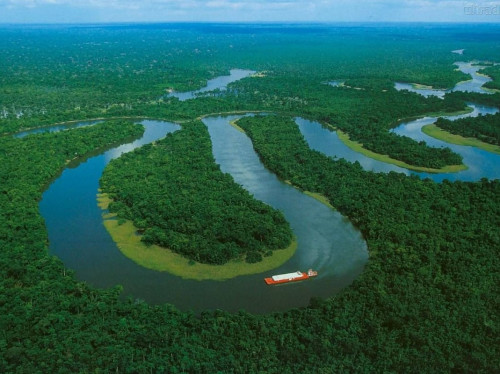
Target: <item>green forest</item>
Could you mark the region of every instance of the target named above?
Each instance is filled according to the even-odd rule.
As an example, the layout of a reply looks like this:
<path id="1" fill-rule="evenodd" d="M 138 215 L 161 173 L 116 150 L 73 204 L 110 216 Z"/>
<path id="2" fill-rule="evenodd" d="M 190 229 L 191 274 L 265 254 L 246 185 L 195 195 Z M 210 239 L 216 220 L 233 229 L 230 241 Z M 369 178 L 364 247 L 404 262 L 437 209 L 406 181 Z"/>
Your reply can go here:
<path id="1" fill-rule="evenodd" d="M 292 232 L 282 213 L 252 198 L 248 192 L 234 182 L 230 176 L 221 172 L 213 158 L 210 140 L 207 129 L 200 121 L 184 123 L 182 129 L 151 145 L 147 145 L 112 162 L 106 169 L 101 180 L 102 191 L 113 200 L 108 209 L 122 218 L 132 220 L 142 234 L 142 241 L 148 244 L 158 244 L 197 262 L 212 264 L 224 264 L 230 260 L 243 258 L 250 263 L 262 261 L 262 256 L 272 256 L 272 250 L 283 249 L 289 245 L 292 239 Z"/>
<path id="2" fill-rule="evenodd" d="M 500 94 L 450 93 L 443 100 L 394 89 L 394 82 L 416 82 L 447 89 L 468 77 L 455 69 L 456 57 L 500 62 L 500 27 L 493 25 L 349 25 L 294 25 L 152 24 L 148 25 L 0 27 L 0 210 L 0 373 L 105 373 L 109 372 L 206 373 L 376 372 L 401 373 L 497 373 L 500 363 L 498 320 L 499 301 L 500 181 L 483 179 L 478 182 L 436 182 L 392 172 L 387 174 L 362 171 L 361 165 L 327 157 L 309 148 L 293 120 L 296 115 L 334 126 L 373 151 L 414 165 L 436 168 L 463 162 L 458 154 L 390 133 L 403 120 L 432 113 L 451 113 L 464 110 L 468 101 L 500 107 Z M 163 119 L 180 122 L 182 129 L 160 141 L 119 158 L 106 169 L 101 185 L 117 199 L 112 209 L 135 222 L 147 240 L 171 247 L 184 234 L 196 242 L 216 239 L 211 253 L 192 252 L 193 246 L 177 247 L 189 257 L 216 263 L 240 256 L 256 258 L 288 243 L 291 233 L 281 214 L 254 200 L 221 171 L 211 155 L 209 133 L 198 119 L 205 114 L 241 111 L 270 111 L 277 115 L 244 118 L 238 121 L 268 169 L 300 189 L 320 193 L 364 234 L 370 258 L 362 274 L 348 288 L 328 298 L 312 298 L 308 306 L 264 315 L 210 309 L 199 314 L 180 310 L 174 305 L 151 305 L 141 299 L 123 298 L 121 285 L 101 290 L 86 283 L 49 252 L 48 235 L 38 205 L 44 190 L 68 165 L 86 161 L 84 156 L 140 136 L 144 128 L 122 117 Z M 234 83 L 224 92 L 213 92 L 185 102 L 164 96 L 168 89 L 193 90 L 235 67 L 255 70 L 263 74 Z M 63 122 L 105 118 L 95 126 L 17 138 L 8 134 Z M 237 222 L 247 229 L 236 232 L 207 225 L 205 214 Z M 155 205 L 153 194 L 167 195 L 167 190 L 182 206 Z M 345 87 L 331 87 L 327 81 L 345 80 Z M 491 87 L 498 84 L 493 68 L 483 70 L 495 79 Z M 176 225 L 168 235 L 157 228 Z M 464 57 L 449 52 L 464 47 Z M 244 245 L 218 245 L 223 240 Z M 134 184 L 140 177 L 151 183 Z M 194 220 L 185 220 L 187 210 Z"/>
<path id="3" fill-rule="evenodd" d="M 486 88 L 499 90 L 500 88 L 500 84 L 498 83 L 500 80 L 500 68 L 498 65 L 494 65 L 481 70 L 480 73 L 484 74 L 492 78 L 493 79 L 491 82 L 487 82 L 485 85 Z"/>
<path id="4" fill-rule="evenodd" d="M 489 144 L 500 145 L 500 114 L 498 113 L 494 115 L 488 115 L 469 118 L 465 118 L 454 121 L 452 121 L 442 118 L 438 119 L 435 124 L 440 128 L 451 133 L 467 137 L 472 137 Z"/>

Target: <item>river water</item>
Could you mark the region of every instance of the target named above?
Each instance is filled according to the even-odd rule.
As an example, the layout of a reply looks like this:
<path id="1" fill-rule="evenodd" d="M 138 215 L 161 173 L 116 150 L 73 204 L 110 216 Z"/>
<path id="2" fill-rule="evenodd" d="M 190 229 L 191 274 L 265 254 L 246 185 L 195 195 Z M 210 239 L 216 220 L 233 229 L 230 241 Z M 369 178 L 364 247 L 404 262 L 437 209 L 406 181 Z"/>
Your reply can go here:
<path id="1" fill-rule="evenodd" d="M 181 92 L 171 92 L 165 96 L 168 97 L 175 97 L 182 101 L 194 99 L 199 95 L 210 91 L 217 90 L 226 90 L 229 84 L 237 81 L 247 77 L 255 73 L 256 72 L 251 70 L 237 69 L 230 69 L 230 76 L 220 76 L 208 81 L 205 87 L 195 91 Z"/>
<path id="2" fill-rule="evenodd" d="M 477 181 L 483 178 L 500 179 L 500 155 L 479 149 L 475 147 L 455 145 L 447 143 L 424 134 L 421 130 L 423 126 L 434 123 L 438 117 L 426 117 L 402 124 L 392 131 L 399 135 L 407 136 L 417 141 L 425 141 L 430 147 L 448 147 L 463 157 L 463 162 L 469 169 L 460 172 L 452 173 L 430 173 L 418 172 L 370 158 L 349 148 L 338 138 L 337 133 L 326 128 L 316 121 L 310 121 L 299 117 L 295 120 L 309 147 L 333 158 L 343 158 L 351 162 L 359 162 L 364 170 L 387 173 L 392 171 L 403 173 L 407 175 L 417 175 L 422 178 L 429 178 L 437 182 L 441 182 L 445 179 L 452 181 L 456 180 L 467 181 Z M 474 109 L 471 113 L 464 115 L 443 117 L 452 120 L 459 118 L 488 114 L 498 113 L 498 108 L 468 104 Z"/>
<path id="3" fill-rule="evenodd" d="M 244 310 L 255 313 L 281 311 L 308 305 L 311 297 L 329 297 L 346 287 L 361 273 L 368 258 L 367 246 L 360 233 L 351 223 L 337 212 L 279 180 L 262 165 L 249 139 L 229 124 L 236 116 L 208 117 L 203 120 L 209 131 L 212 139 L 214 156 L 223 171 L 231 174 L 234 179 L 258 199 L 282 211 L 297 237 L 298 247 L 294 256 L 279 268 L 260 274 L 238 277 L 224 281 L 197 281 L 183 279 L 165 272 L 159 272 L 143 268 L 127 258 L 121 253 L 103 226 L 102 213 L 96 202 L 98 183 L 104 169 L 110 160 L 143 145 L 162 138 L 168 133 L 180 128 L 176 124 L 158 121 L 141 121 L 145 128 L 145 135 L 139 140 L 108 150 L 65 169 L 60 177 L 54 181 L 44 193 L 39 206 L 46 223 L 50 245 L 50 253 L 59 257 L 67 267 L 74 270 L 78 278 L 98 287 L 122 286 L 124 295 L 154 303 L 172 303 L 179 309 L 199 312 L 209 309 L 222 309 L 230 311 Z M 311 268 L 319 271 L 319 276 L 311 280 L 272 287 L 265 284 L 263 277 Z M 254 71 L 234 69 L 229 77 L 222 77 L 208 82 L 207 87 L 196 92 L 181 93 L 175 96 L 182 100 L 193 99 L 197 93 L 219 88 L 223 89 L 231 82 L 247 76 Z M 43 131 L 61 131 L 64 127 L 57 126 L 47 129 L 37 129 L 21 135 Z M 74 128 L 88 123 L 70 125 Z"/>
<path id="4" fill-rule="evenodd" d="M 402 136 L 407 136 L 417 141 L 425 141 L 430 147 L 448 147 L 463 157 L 463 162 L 469 169 L 455 173 L 431 173 L 417 172 L 373 159 L 354 151 L 345 145 L 338 137 L 336 133 L 323 127 L 320 123 L 300 118 L 295 119 L 300 130 L 311 149 L 317 150 L 332 158 L 343 158 L 351 162 L 359 162 L 364 170 L 387 173 L 392 171 L 403 173 L 407 175 L 417 175 L 422 178 L 429 178 L 437 182 L 445 180 L 477 181 L 483 178 L 500 179 L 500 155 L 479 149 L 475 147 L 455 145 L 447 143 L 424 134 L 421 130 L 423 126 L 434 123 L 439 117 L 425 117 L 412 121 L 402 123 L 391 131 Z M 453 89 L 447 90 L 420 89 L 408 84 L 396 83 L 395 88 L 399 90 L 408 90 L 422 95 L 426 97 L 431 95 L 442 97 L 448 92 L 455 91 L 465 91 L 478 92 L 487 94 L 488 92 L 482 89 L 483 85 L 492 79 L 478 74 L 478 70 L 482 68 L 471 63 L 460 62 L 456 64 L 461 71 L 472 76 L 472 80 L 458 83 Z M 450 120 L 497 113 L 500 109 L 472 103 L 467 104 L 471 109 L 470 113 L 453 116 L 442 116 Z"/>
<path id="5" fill-rule="evenodd" d="M 208 309 L 241 310 L 258 313 L 286 310 L 295 307 L 308 305 L 310 298 L 316 296 L 329 297 L 349 285 L 361 272 L 368 258 L 367 247 L 359 232 L 341 215 L 310 197 L 280 181 L 262 165 L 247 137 L 229 125 L 229 121 L 237 117 L 211 117 L 204 120 L 212 137 L 214 154 L 223 171 L 228 172 L 257 198 L 282 211 L 291 225 L 298 240 L 298 248 L 295 255 L 281 267 L 270 272 L 248 276 L 242 276 L 226 281 L 200 281 L 186 280 L 172 275 L 143 268 L 121 254 L 102 224 L 102 212 L 96 202 L 98 182 L 106 165 L 113 159 L 137 147 L 163 137 L 169 132 L 176 131 L 180 127 L 172 123 L 156 121 L 143 121 L 146 131 L 144 137 L 134 142 L 115 148 L 81 162 L 74 168 L 66 168 L 62 174 L 44 193 L 40 205 L 40 211 L 45 220 L 50 242 L 50 253 L 59 257 L 67 267 L 74 270 L 78 278 L 98 287 L 109 287 L 119 284 L 123 286 L 124 295 L 154 303 L 170 303 L 183 310 L 193 310 L 197 312 Z M 265 285 L 263 278 L 270 275 L 298 270 L 306 270 L 310 267 L 317 269 L 320 275 L 309 281 L 273 287 Z"/>
<path id="6" fill-rule="evenodd" d="M 440 98 L 444 98 L 445 94 L 449 92 L 461 91 L 466 92 L 473 92 L 487 94 L 493 93 L 483 89 L 484 84 L 491 81 L 491 78 L 479 74 L 478 72 L 485 67 L 474 63 L 475 62 L 456 62 L 455 64 L 460 71 L 471 76 L 470 80 L 460 82 L 454 87 L 452 89 L 444 90 L 428 88 L 415 88 L 412 84 L 396 82 L 394 87 L 398 90 L 406 90 L 417 93 L 425 97 L 431 96 L 435 96 Z"/>
<path id="7" fill-rule="evenodd" d="M 294 256 L 278 269 L 260 274 L 238 277 L 225 281 L 195 281 L 143 268 L 122 255 L 103 226 L 101 209 L 97 206 L 96 197 L 99 180 L 106 165 L 113 159 L 140 146 L 162 138 L 168 133 L 180 129 L 177 124 L 159 121 L 142 120 L 146 132 L 141 139 L 106 151 L 70 166 L 46 190 L 40 203 L 40 211 L 46 222 L 50 244 L 50 253 L 58 256 L 67 267 L 74 270 L 78 278 L 98 287 L 122 285 L 124 295 L 154 303 L 172 303 L 179 309 L 199 312 L 209 309 L 221 309 L 231 311 L 244 310 L 255 313 L 279 311 L 307 305 L 311 297 L 329 297 L 346 287 L 361 273 L 368 258 L 366 243 L 349 221 L 333 210 L 279 180 L 262 165 L 247 136 L 229 125 L 237 116 L 220 117 L 208 117 L 203 120 L 211 135 L 214 156 L 223 171 L 231 174 L 234 179 L 258 199 L 282 211 L 297 237 L 298 249 Z M 342 157 L 352 162 L 358 161 L 365 169 L 381 172 L 397 171 L 409 174 L 408 170 L 371 159 L 351 150 L 338 139 L 335 133 L 323 128 L 319 123 L 296 117 L 296 122 L 311 147 L 334 157 Z M 452 174 L 451 179 L 476 180 L 483 176 L 490 177 L 498 174 L 498 161 L 487 154 L 485 159 L 474 159 L 481 152 L 471 147 L 461 147 L 474 152 L 469 157 L 460 149 L 454 149 L 463 155 L 470 169 L 466 172 Z M 320 272 L 317 278 L 306 281 L 270 287 L 264 283 L 263 278 L 275 274 L 307 269 L 312 267 Z M 420 126 L 436 119 L 424 118 L 399 126 L 394 132 L 419 139 L 423 136 L 420 131 Z M 473 116 L 482 113 L 493 113 L 496 109 L 473 105 Z M 420 175 L 436 180 L 450 179 L 449 175 L 439 174 Z M 225 87 L 229 81 L 226 77 L 218 83 Z M 441 146 L 432 139 L 424 139 L 432 145 Z M 240 71 L 243 78 L 251 71 Z M 194 98 L 187 95 L 181 99 Z M 77 127 L 87 123 L 72 125 Z"/>
<path id="8" fill-rule="evenodd" d="M 84 122 L 68 123 L 64 123 L 59 125 L 55 125 L 46 127 L 42 127 L 25 131 L 23 131 L 13 134 L 14 138 L 22 138 L 26 136 L 36 134 L 56 132 L 73 129 L 77 128 L 81 128 L 91 126 L 100 122 L 101 121 L 82 121 Z"/>

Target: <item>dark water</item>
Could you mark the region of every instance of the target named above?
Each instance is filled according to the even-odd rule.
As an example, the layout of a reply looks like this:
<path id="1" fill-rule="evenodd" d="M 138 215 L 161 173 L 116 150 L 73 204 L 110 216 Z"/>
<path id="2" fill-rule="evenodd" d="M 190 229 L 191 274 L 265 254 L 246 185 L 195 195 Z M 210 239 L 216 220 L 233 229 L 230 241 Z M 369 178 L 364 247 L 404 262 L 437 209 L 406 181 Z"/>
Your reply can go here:
<path id="1" fill-rule="evenodd" d="M 386 172 L 395 171 L 409 174 L 409 171 L 391 164 L 375 160 L 353 150 L 346 145 L 338 138 L 337 133 L 330 130 L 322 126 L 319 122 L 307 120 L 298 116 L 295 120 L 302 134 L 307 142 L 309 147 L 335 159 L 342 158 L 353 163 L 358 161 L 366 171 Z"/>
<path id="2" fill-rule="evenodd" d="M 248 138 L 227 123 L 236 117 L 217 117 L 204 119 L 208 127 L 214 144 L 213 148 L 215 157 L 223 170 L 232 174 L 234 178 L 259 199 L 283 211 L 293 229 L 299 244 L 296 254 L 285 264 L 279 268 L 263 274 L 237 277 L 227 281 L 200 281 L 186 280 L 166 273 L 145 269 L 123 256 L 103 226 L 101 212 L 96 201 L 98 182 L 105 167 L 109 161 L 134 148 L 163 137 L 178 128 L 176 124 L 154 121 L 143 121 L 146 131 L 142 139 L 107 151 L 81 163 L 75 168 L 69 168 L 44 192 L 40 207 L 41 214 L 45 218 L 50 244 L 50 253 L 59 256 L 66 266 L 76 272 L 77 278 L 98 287 L 123 286 L 125 296 L 142 299 L 152 303 L 170 303 L 183 310 L 193 310 L 197 312 L 208 309 L 222 309 L 230 311 L 245 310 L 256 313 L 279 311 L 307 305 L 312 296 L 328 297 L 346 287 L 361 273 L 368 258 L 366 244 L 357 230 L 345 218 L 322 204 L 281 182 L 261 164 Z M 270 275 L 298 270 L 306 270 L 310 267 L 319 270 L 319 277 L 307 281 L 273 287 L 265 285 L 263 278 Z"/>
<path id="3" fill-rule="evenodd" d="M 438 182 L 447 179 L 451 181 L 457 180 L 468 181 L 477 181 L 484 177 L 490 179 L 500 179 L 500 155 L 483 150 L 475 147 L 450 144 L 424 134 L 421 130 L 423 126 L 434 123 L 437 119 L 436 117 L 425 117 L 417 120 L 402 124 L 393 130 L 396 134 L 409 137 L 417 141 L 425 141 L 430 147 L 447 147 L 463 157 L 463 162 L 469 169 L 455 173 L 442 173 L 436 174 L 411 172 L 423 178 L 430 178 Z M 479 115 L 494 114 L 498 112 L 497 108 L 482 106 L 475 104 L 468 104 L 473 108 L 472 112 L 464 115 L 452 116 L 446 116 L 442 117 L 451 120 L 467 117 L 474 117 Z"/>
<path id="4" fill-rule="evenodd" d="M 207 81 L 207 86 L 198 90 L 194 91 L 184 92 L 172 92 L 165 96 L 168 97 L 175 97 L 182 101 L 193 99 L 197 98 L 197 95 L 205 92 L 212 91 L 217 89 L 221 90 L 225 90 L 229 84 L 247 77 L 256 72 L 251 70 L 236 69 L 232 69 L 229 76 L 223 76 L 217 77 L 211 80 Z"/>
<path id="5" fill-rule="evenodd" d="M 357 230 L 341 215 L 280 181 L 262 165 L 248 138 L 228 124 L 237 116 L 204 118 L 213 142 L 213 153 L 222 170 L 231 174 L 235 180 L 259 199 L 282 211 L 292 227 L 299 243 L 296 254 L 280 268 L 261 274 L 242 276 L 226 281 L 200 281 L 186 280 L 166 273 L 149 270 L 139 266 L 121 254 L 103 226 L 101 212 L 96 203 L 98 182 L 107 163 L 123 153 L 160 138 L 178 129 L 178 125 L 156 121 L 143 121 L 146 131 L 142 139 L 107 151 L 81 163 L 75 168 L 67 168 L 62 174 L 45 192 L 39 208 L 46 222 L 50 243 L 50 253 L 59 256 L 67 267 L 75 270 L 78 278 L 98 287 L 123 286 L 124 295 L 154 303 L 170 303 L 182 310 L 224 309 L 230 311 L 245 310 L 256 313 L 279 311 L 307 305 L 312 296 L 329 297 L 346 287 L 361 273 L 368 258 L 366 244 Z M 370 159 L 351 150 L 338 140 L 335 133 L 324 129 L 317 123 L 298 118 L 297 123 L 311 146 L 332 156 L 343 157 L 351 161 L 359 161 L 365 169 L 386 172 L 393 170 L 410 174 L 407 170 Z M 465 180 L 497 175 L 499 162 L 490 153 L 476 160 L 483 152 L 470 147 L 460 147 L 472 152 L 466 159 L 472 173 L 468 178 L 466 172 L 453 174 Z M 318 270 L 320 275 L 312 280 L 271 287 L 262 282 L 265 276 L 310 268 Z M 395 132 L 409 136 L 420 137 L 420 125 L 436 119 L 421 119 L 400 126 Z M 474 106 L 473 114 L 491 112 L 497 109 Z M 444 178 L 445 174 L 429 176 L 436 180 Z"/>

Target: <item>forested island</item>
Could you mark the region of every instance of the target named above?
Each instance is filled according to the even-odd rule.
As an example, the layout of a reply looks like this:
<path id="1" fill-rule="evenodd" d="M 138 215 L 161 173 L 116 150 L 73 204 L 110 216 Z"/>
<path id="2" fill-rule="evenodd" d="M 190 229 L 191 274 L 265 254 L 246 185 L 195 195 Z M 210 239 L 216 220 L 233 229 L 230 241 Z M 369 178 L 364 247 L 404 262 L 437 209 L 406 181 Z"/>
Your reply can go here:
<path id="1" fill-rule="evenodd" d="M 452 133 L 466 137 L 472 137 L 489 144 L 500 145 L 500 114 L 498 113 L 494 115 L 489 115 L 472 118 L 466 118 L 454 121 L 452 121 L 441 118 L 436 122 L 436 126 L 451 133 Z"/>
<path id="2" fill-rule="evenodd" d="M 168 136 L 152 145 L 145 146 L 112 162 L 105 171 L 101 181 L 102 191 L 112 199 L 109 209 L 112 213 L 117 213 L 120 218 L 132 220 L 135 226 L 142 234 L 142 241 L 148 245 L 155 244 L 168 248 L 197 262 L 211 264 L 224 264 L 231 260 L 243 258 L 248 264 L 262 261 L 263 256 L 272 256 L 272 251 L 288 247 L 292 239 L 290 227 L 281 213 L 252 198 L 248 192 L 236 184 L 229 175 L 221 172 L 214 162 L 210 140 L 206 127 L 199 121 L 183 124 L 183 130 Z"/>
<path id="3" fill-rule="evenodd" d="M 384 26 L 171 24 L 131 25 L 2 27 L 0 33 L 0 248 L 0 372 L 8 372 L 327 372 L 497 372 L 500 362 L 498 349 L 500 182 L 484 178 L 477 182 L 438 182 L 398 173 L 365 172 L 358 164 L 326 156 L 309 148 L 292 118 L 301 116 L 341 130 L 365 148 L 412 165 L 436 169 L 462 163 L 461 157 L 447 148 L 435 148 L 389 131 L 405 119 L 440 113 L 464 112 L 467 101 L 500 107 L 500 94 L 453 92 L 440 99 L 394 89 L 394 82 L 415 82 L 447 89 L 468 77 L 455 69 L 456 59 L 500 61 L 500 28 L 495 25 Z M 113 161 L 103 174 L 102 187 L 116 201 L 109 207 L 123 219 L 133 220 L 146 241 L 177 250 L 191 260 L 218 264 L 236 258 L 249 263 L 287 246 L 293 236 L 281 213 L 254 199 L 218 167 L 210 151 L 211 138 L 199 118 L 213 113 L 260 112 L 273 113 L 238 119 L 237 124 L 249 136 L 258 155 L 269 170 L 298 189 L 321 195 L 361 231 L 371 256 L 362 274 L 347 288 L 327 298 L 312 297 L 307 307 L 266 314 L 209 310 L 197 313 L 166 304 L 153 305 L 137 297 L 123 297 L 123 287 L 95 288 L 51 253 L 46 227 L 38 205 L 44 191 L 65 168 L 84 164 L 86 155 L 141 136 L 143 127 L 135 123 L 139 117 L 179 122 L 181 130 Z M 235 67 L 264 72 L 231 84 L 226 91 L 209 92 L 187 101 L 166 97 L 167 89 L 194 90 Z M 15 138 L 11 133 L 63 122 L 103 119 L 93 126 Z M 497 115 L 469 120 L 495 129 Z M 496 65 L 483 70 L 494 79 L 489 87 L 497 86 Z M 325 81 L 345 80 L 344 88 L 327 85 Z M 485 138 L 485 126 L 479 130 L 469 136 Z M 464 57 L 449 52 L 464 47 Z"/>
<path id="4" fill-rule="evenodd" d="M 490 89 L 493 90 L 500 90 L 499 77 L 500 79 L 500 67 L 498 64 L 494 64 L 496 65 L 490 66 L 480 71 L 483 75 L 484 74 L 493 78 L 493 81 L 486 83 L 485 87 Z"/>

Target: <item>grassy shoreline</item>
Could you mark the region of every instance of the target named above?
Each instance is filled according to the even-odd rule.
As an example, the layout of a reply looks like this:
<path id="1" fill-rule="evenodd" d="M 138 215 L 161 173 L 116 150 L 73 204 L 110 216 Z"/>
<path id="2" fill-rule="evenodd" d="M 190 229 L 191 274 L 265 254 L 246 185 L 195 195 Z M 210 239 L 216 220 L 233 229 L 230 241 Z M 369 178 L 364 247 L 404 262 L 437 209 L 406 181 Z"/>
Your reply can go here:
<path id="1" fill-rule="evenodd" d="M 350 140 L 349 135 L 337 129 L 337 133 L 340 140 L 347 146 L 353 150 L 373 159 L 390 164 L 392 164 L 404 168 L 420 172 L 437 173 L 450 173 L 462 171 L 467 169 L 467 166 L 463 164 L 459 165 L 449 165 L 439 169 L 430 168 L 426 167 L 422 167 L 411 165 L 399 160 L 391 158 L 387 155 L 382 155 L 366 149 L 361 143 Z"/>
<path id="2" fill-rule="evenodd" d="M 319 193 L 308 191 L 301 191 L 305 194 L 313 198 L 322 203 L 333 210 L 336 210 L 336 208 L 332 205 L 327 197 Z"/>
<path id="3" fill-rule="evenodd" d="M 246 134 L 245 130 L 238 125 L 237 123 L 238 119 L 234 120 L 233 120 L 229 122 L 232 127 L 233 127 L 242 133 Z"/>
<path id="4" fill-rule="evenodd" d="M 500 146 L 495 145 L 483 142 L 477 139 L 468 137 L 464 137 L 459 135 L 453 134 L 441 129 L 434 124 L 430 124 L 422 127 L 422 130 L 425 134 L 448 143 L 465 146 L 471 146 L 479 148 L 483 150 L 497 154 L 500 154 Z"/>
<path id="5" fill-rule="evenodd" d="M 288 180 L 284 180 L 283 182 L 297 189 L 306 195 L 313 198 L 333 210 L 337 211 L 337 209 L 332 205 L 327 197 L 319 193 L 300 189 L 300 188 L 295 185 L 290 181 Z"/>
<path id="6" fill-rule="evenodd" d="M 424 90 L 440 91 L 444 91 L 449 90 L 453 87 L 442 87 L 444 88 L 435 87 L 431 85 L 427 85 L 418 83 L 412 83 L 407 83 L 411 85 L 413 89 L 421 90 L 426 89 Z M 456 83 L 454 87 L 459 84 L 467 82 L 472 81 L 472 79 L 466 79 L 468 80 L 463 80 Z"/>
<path id="7" fill-rule="evenodd" d="M 325 124 L 332 130 L 336 131 L 339 138 L 344 144 L 353 150 L 375 160 L 383 162 L 418 172 L 439 173 L 452 173 L 469 169 L 465 164 L 457 165 L 448 165 L 439 169 L 415 166 L 396 159 L 391 158 L 387 155 L 383 155 L 364 148 L 363 144 L 351 140 L 348 134 L 330 124 Z M 438 112 L 428 113 L 423 115 L 408 117 L 400 119 L 396 122 L 396 126 L 399 124 L 425 117 L 431 117 L 452 116 L 466 114 L 472 112 L 472 108 L 468 106 L 466 109 L 452 113 Z"/>
<path id="8" fill-rule="evenodd" d="M 413 116 L 402 118 L 397 120 L 392 127 L 393 128 L 394 128 L 404 123 L 408 122 L 427 117 L 445 117 L 456 116 L 471 113 L 474 109 L 470 106 L 468 106 L 464 109 L 459 111 L 453 112 L 446 112 L 442 111 L 438 112 L 431 112 L 420 115 Z"/>
<path id="9" fill-rule="evenodd" d="M 313 198 L 322 203 L 333 210 L 337 209 L 332 205 L 327 197 L 319 193 L 308 191 L 300 190 L 297 186 L 293 185 L 290 181 L 287 180 L 283 181 L 283 182 L 293 187 L 298 189 L 305 194 Z M 246 134 L 246 131 L 237 124 L 237 123 L 240 118 L 234 120 L 229 122 L 231 126 L 232 126 L 242 133 Z"/>
<path id="10" fill-rule="evenodd" d="M 208 265 L 194 262 L 168 249 L 156 245 L 148 246 L 141 242 L 141 238 L 137 233 L 137 228 L 133 225 L 132 221 L 126 220 L 120 224 L 115 215 L 103 213 L 103 220 L 104 225 L 121 252 L 127 257 L 139 265 L 157 271 L 165 271 L 185 279 L 202 280 L 215 280 L 222 281 L 242 275 L 256 274 L 271 270 L 280 266 L 290 259 L 295 254 L 298 244 L 295 237 L 287 248 L 275 251 L 272 256 L 263 258 L 261 262 L 251 264 L 241 260 L 235 260 L 223 265 Z M 98 206 L 105 211 L 112 200 L 106 194 L 99 193 L 97 196 Z"/>

